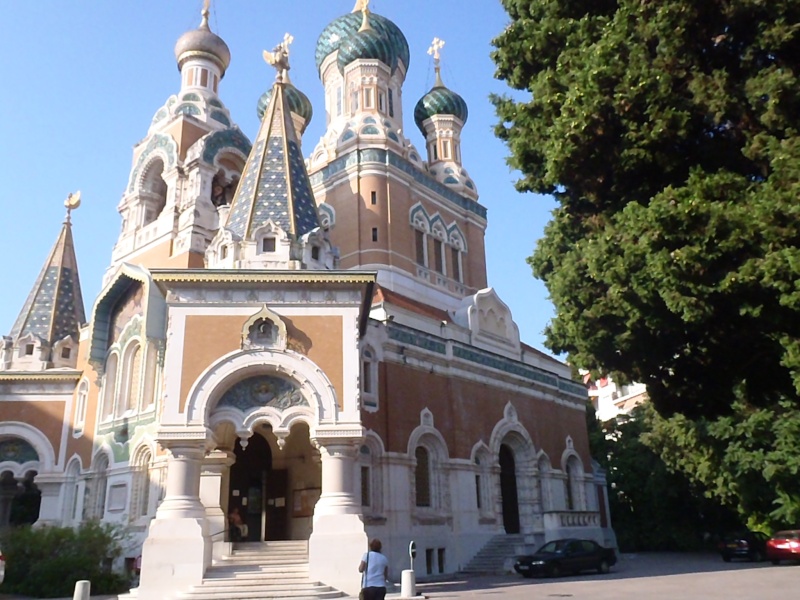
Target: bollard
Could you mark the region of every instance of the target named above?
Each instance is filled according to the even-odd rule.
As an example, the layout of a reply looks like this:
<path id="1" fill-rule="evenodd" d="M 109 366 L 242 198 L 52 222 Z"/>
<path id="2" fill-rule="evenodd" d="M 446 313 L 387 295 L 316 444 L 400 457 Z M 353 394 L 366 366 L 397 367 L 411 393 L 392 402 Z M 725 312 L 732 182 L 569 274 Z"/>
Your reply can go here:
<path id="1" fill-rule="evenodd" d="M 86 580 L 80 580 L 76 582 L 74 591 L 73 600 L 89 600 L 90 596 L 90 581 Z"/>
<path id="2" fill-rule="evenodd" d="M 400 597 L 404 599 L 407 598 L 413 598 L 417 596 L 416 590 L 415 573 L 413 570 L 402 570 Z"/>

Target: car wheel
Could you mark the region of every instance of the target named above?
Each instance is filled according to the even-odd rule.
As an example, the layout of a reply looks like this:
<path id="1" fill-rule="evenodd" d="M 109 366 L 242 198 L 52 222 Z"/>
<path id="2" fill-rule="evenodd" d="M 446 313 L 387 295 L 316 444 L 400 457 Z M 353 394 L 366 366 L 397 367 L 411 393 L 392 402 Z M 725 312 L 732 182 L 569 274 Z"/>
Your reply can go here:
<path id="1" fill-rule="evenodd" d="M 725 563 L 726 562 L 731 562 L 731 557 L 728 555 L 723 555 L 722 557 Z"/>
<path id="2" fill-rule="evenodd" d="M 549 568 L 549 575 L 552 577 L 559 577 L 561 574 L 561 569 L 559 565 L 557 564 L 552 564 Z"/>
<path id="3" fill-rule="evenodd" d="M 602 560 L 599 564 L 597 569 L 598 573 L 603 574 L 608 574 L 610 570 L 610 566 L 607 560 Z"/>

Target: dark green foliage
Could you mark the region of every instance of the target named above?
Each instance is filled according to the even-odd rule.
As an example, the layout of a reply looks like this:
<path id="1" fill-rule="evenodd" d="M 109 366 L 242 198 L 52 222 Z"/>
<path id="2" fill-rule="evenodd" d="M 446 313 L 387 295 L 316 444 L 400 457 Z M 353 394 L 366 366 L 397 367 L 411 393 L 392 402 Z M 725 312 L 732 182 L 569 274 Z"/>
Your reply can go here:
<path id="1" fill-rule="evenodd" d="M 744 403 L 735 403 L 733 414 L 713 419 L 703 418 L 692 420 L 678 414 L 666 420 L 653 414 L 648 421 L 648 429 L 641 437 L 645 445 L 658 451 L 669 468 L 689 474 L 692 481 L 713 497 L 736 509 L 751 528 L 767 531 L 796 526 L 800 521 L 800 476 L 800 411 L 792 402 L 783 402 L 767 408 L 748 408 Z"/>
<path id="2" fill-rule="evenodd" d="M 46 526 L 33 528 L 29 526 L 8 529 L 1 534 L 0 541 L 6 561 L 5 579 L 0 589 L 6 593 L 16 593 L 39 598 L 71 597 L 77 580 L 90 580 L 93 594 L 118 593 L 126 590 L 129 582 L 120 575 L 109 572 L 105 566 L 120 555 L 122 535 L 119 529 L 113 526 L 88 521 L 76 529 Z"/>
<path id="3" fill-rule="evenodd" d="M 782 448 L 787 469 L 797 459 L 798 441 L 781 428 L 753 427 L 752 414 L 782 414 L 800 407 L 800 35 L 800 2 L 793 0 L 502 0 L 511 18 L 509 28 L 494 41 L 497 76 L 516 89 L 531 93 L 527 101 L 493 98 L 501 121 L 495 132 L 511 148 L 510 164 L 522 174 L 517 189 L 552 194 L 559 204 L 529 263 L 548 288 L 557 315 L 547 330 L 547 346 L 578 365 L 597 366 L 622 378 L 646 383 L 651 400 L 662 416 L 677 415 L 688 432 L 698 423 L 697 456 L 670 462 L 696 481 L 708 483 L 703 455 L 705 443 L 727 448 L 729 456 L 714 463 L 721 481 L 732 483 L 749 468 L 747 454 L 734 451 L 748 435 L 767 436 L 757 442 Z M 800 501 L 797 491 L 773 478 L 755 479 L 782 517 L 796 516 Z M 759 521 L 778 515 L 756 506 Z M 723 496 L 723 483 L 708 488 Z"/>
<path id="4" fill-rule="evenodd" d="M 734 512 L 715 501 L 704 497 L 701 487 L 690 481 L 682 474 L 673 472 L 659 455 L 642 442 L 649 433 L 654 412 L 649 405 L 639 406 L 630 414 L 601 424 L 594 415 L 594 410 L 590 405 L 587 410 L 588 428 L 592 454 L 604 467 L 609 485 L 608 492 L 612 523 L 622 552 L 693 550 L 708 548 L 712 540 L 725 533 L 741 528 Z"/>

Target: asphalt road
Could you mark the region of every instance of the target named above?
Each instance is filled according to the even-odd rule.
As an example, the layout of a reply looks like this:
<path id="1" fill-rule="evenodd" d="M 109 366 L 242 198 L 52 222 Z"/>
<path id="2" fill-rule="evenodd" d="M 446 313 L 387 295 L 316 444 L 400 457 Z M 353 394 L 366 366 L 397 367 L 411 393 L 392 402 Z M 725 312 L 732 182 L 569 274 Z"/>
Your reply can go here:
<path id="1" fill-rule="evenodd" d="M 476 598 L 511 600 L 548 600 L 552 599 L 593 600 L 784 600 L 800 597 L 800 564 L 783 564 L 774 566 L 767 562 L 759 563 L 739 562 L 725 563 L 715 554 L 646 553 L 621 556 L 617 564 L 608 575 L 589 574 L 557 578 L 525 579 L 515 574 L 464 578 L 457 577 L 435 582 L 418 582 L 417 591 L 433 600 Z M 20 600 L 20 597 L 0 594 L 0 600 Z M 117 596 L 92 596 L 93 600 L 111 600 Z M 397 598 L 399 594 L 390 594 L 386 599 Z"/>
<path id="2" fill-rule="evenodd" d="M 551 579 L 547 578 L 525 579 L 516 575 L 484 577 L 418 584 L 418 592 L 427 595 L 433 600 L 464 598 L 495 598 L 507 600 L 567 598 L 573 600 L 694 600 L 785 600 L 789 598 L 800 598 L 800 565 L 783 563 L 775 567 L 768 562 L 759 563 L 737 562 L 726 563 L 716 554 L 702 554 L 646 553 L 621 556 L 619 561 L 608 575 L 589 574 Z"/>

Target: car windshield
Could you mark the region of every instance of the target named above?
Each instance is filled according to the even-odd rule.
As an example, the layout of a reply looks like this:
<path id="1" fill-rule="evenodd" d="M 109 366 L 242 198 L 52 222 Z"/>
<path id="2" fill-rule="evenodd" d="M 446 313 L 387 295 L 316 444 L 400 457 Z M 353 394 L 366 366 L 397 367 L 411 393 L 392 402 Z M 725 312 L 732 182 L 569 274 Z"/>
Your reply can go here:
<path id="1" fill-rule="evenodd" d="M 788 539 L 800 539 L 800 531 L 778 531 L 773 537 L 777 538 Z"/>
<path id="2" fill-rule="evenodd" d="M 564 540 L 560 540 L 558 541 L 553 541 L 546 544 L 540 548 L 539 552 L 544 553 L 551 553 L 562 552 L 567 548 L 568 541 Z"/>

